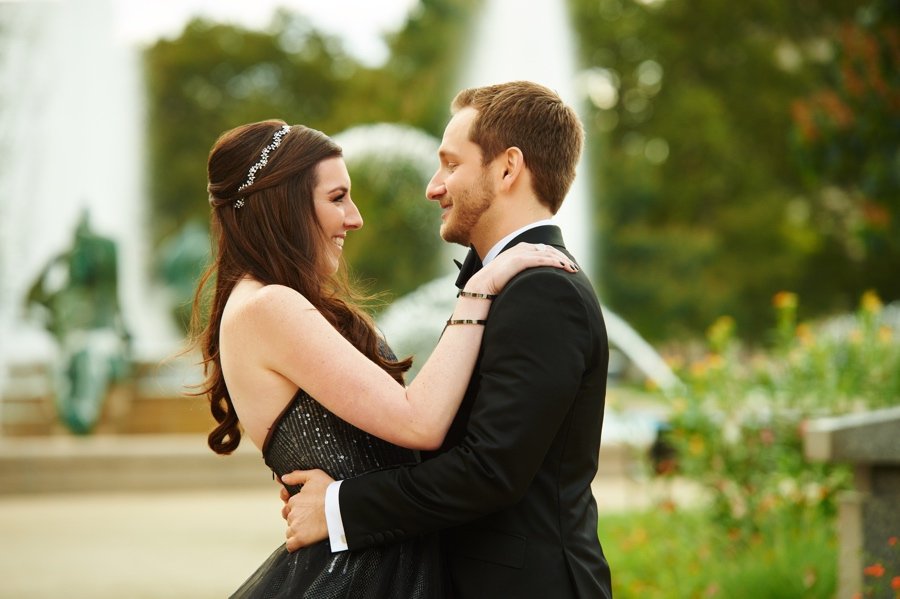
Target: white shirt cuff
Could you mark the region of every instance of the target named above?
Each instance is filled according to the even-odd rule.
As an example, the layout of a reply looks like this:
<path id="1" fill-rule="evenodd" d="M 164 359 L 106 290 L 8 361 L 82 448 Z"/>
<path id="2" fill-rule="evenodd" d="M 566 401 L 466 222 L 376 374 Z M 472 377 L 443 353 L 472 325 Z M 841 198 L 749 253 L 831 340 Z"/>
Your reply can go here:
<path id="1" fill-rule="evenodd" d="M 342 482 L 341 480 L 330 483 L 326 490 L 325 501 L 325 510 L 326 522 L 329 535 L 329 539 L 332 552 L 348 551 L 348 545 L 346 539 L 344 528 L 340 512 L 339 495 L 339 489 Z"/>

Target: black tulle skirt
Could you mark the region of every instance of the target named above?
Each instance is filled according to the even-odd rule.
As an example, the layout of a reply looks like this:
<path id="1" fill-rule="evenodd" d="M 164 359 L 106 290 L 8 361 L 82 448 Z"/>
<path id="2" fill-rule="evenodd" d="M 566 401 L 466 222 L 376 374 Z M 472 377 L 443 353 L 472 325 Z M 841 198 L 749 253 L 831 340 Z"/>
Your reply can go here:
<path id="1" fill-rule="evenodd" d="M 327 541 L 293 552 L 288 552 L 284 545 L 278 548 L 231 597 L 235 599 L 358 599 L 440 599 L 446 594 L 438 551 L 437 538 L 431 536 L 363 550 L 332 553 Z"/>

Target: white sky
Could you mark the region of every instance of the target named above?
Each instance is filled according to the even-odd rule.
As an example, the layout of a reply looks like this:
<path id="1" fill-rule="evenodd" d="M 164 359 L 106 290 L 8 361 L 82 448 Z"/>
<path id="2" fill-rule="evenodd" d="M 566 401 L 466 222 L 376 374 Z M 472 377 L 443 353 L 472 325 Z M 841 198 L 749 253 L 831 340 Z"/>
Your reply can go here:
<path id="1" fill-rule="evenodd" d="M 387 58 L 387 49 L 382 39 L 382 34 L 400 29 L 412 7 L 418 5 L 418 0 L 112 0 L 116 35 L 119 39 L 140 44 L 151 43 L 160 37 L 176 37 L 191 17 L 200 15 L 219 21 L 235 23 L 250 28 L 262 28 L 268 25 L 275 10 L 282 6 L 307 16 L 316 28 L 323 32 L 339 36 L 348 52 L 367 64 L 374 65 L 382 63 Z"/>

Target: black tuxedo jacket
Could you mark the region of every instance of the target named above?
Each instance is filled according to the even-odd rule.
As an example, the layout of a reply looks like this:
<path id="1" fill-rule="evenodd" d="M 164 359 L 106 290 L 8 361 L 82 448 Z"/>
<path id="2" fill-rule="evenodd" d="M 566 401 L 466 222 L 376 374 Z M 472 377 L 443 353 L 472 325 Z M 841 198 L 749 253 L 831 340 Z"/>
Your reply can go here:
<path id="1" fill-rule="evenodd" d="M 477 363 L 464 400 L 441 449 L 418 465 L 368 474 L 342 482 L 339 499 L 347 541 L 351 550 L 439 530 L 454 596 L 465 598 L 611 598 L 610 574 L 597 535 L 597 512 L 590 485 L 596 473 L 604 410 L 608 360 L 608 340 L 595 290 L 585 275 L 544 267 L 524 271 L 511 280 L 491 306 Z M 524 232 L 506 247 L 522 241 L 549 244 L 564 250 L 561 233 L 556 226 L 542 226 Z"/>

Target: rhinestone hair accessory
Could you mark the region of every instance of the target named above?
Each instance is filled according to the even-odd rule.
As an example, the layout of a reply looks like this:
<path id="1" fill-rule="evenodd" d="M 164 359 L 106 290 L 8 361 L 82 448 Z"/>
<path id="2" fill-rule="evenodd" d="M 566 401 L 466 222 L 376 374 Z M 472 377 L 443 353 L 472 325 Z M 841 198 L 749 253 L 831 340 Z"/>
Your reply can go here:
<path id="1" fill-rule="evenodd" d="M 267 165 L 270 152 L 271 152 L 279 147 L 283 138 L 290 130 L 290 125 L 284 125 L 274 134 L 272 142 L 262 150 L 259 160 L 250 168 L 246 181 L 237 189 L 239 193 L 254 183 L 257 172 Z M 238 209 L 244 206 L 245 202 L 243 198 L 239 198 L 233 202 L 234 208 Z"/>

